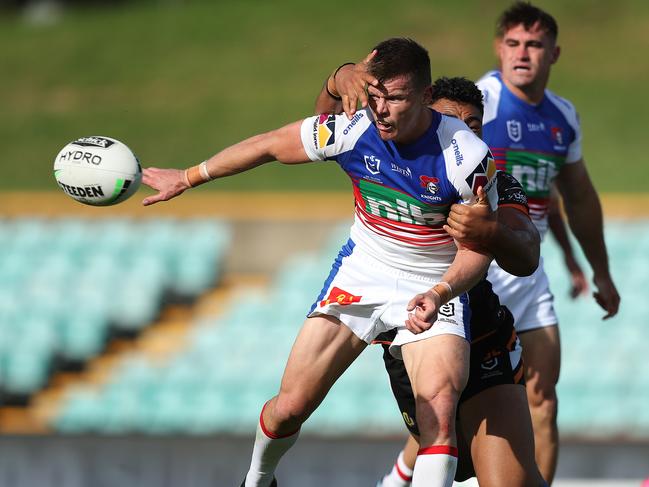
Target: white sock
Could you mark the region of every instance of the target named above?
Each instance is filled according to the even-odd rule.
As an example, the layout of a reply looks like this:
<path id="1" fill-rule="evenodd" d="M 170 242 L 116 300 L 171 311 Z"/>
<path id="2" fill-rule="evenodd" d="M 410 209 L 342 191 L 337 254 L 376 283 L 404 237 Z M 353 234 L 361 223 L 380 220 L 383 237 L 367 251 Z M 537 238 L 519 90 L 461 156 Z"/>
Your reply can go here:
<path id="1" fill-rule="evenodd" d="M 457 448 L 449 446 L 441 445 L 421 448 L 418 452 L 412 479 L 412 487 L 452 487 L 457 465 Z"/>
<path id="2" fill-rule="evenodd" d="M 402 450 L 398 456 L 397 460 L 390 473 L 384 476 L 381 482 L 381 487 L 408 487 L 411 485 L 413 470 L 406 465 L 403 459 L 404 455 Z"/>
<path id="3" fill-rule="evenodd" d="M 245 487 L 269 487 L 273 479 L 275 470 L 281 458 L 293 445 L 296 441 L 299 435 L 299 430 L 288 435 L 278 436 L 267 430 L 263 421 L 263 408 L 260 417 L 260 421 L 257 429 L 250 467 L 245 479 Z"/>

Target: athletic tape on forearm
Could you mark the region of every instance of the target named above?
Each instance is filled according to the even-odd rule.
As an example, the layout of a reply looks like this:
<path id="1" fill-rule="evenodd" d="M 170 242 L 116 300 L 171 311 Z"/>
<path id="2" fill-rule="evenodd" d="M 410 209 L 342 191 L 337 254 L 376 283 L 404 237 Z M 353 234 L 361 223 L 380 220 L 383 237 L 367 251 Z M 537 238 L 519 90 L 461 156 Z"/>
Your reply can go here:
<path id="1" fill-rule="evenodd" d="M 212 178 L 207 171 L 207 161 L 204 161 L 198 165 L 189 168 L 185 170 L 185 177 L 190 187 L 194 187 L 209 181 L 213 179 Z"/>
<path id="2" fill-rule="evenodd" d="M 438 294 L 441 299 L 441 303 L 444 304 L 451 300 L 453 296 L 453 290 L 451 286 L 448 282 L 442 281 L 433 286 L 432 290 Z"/>

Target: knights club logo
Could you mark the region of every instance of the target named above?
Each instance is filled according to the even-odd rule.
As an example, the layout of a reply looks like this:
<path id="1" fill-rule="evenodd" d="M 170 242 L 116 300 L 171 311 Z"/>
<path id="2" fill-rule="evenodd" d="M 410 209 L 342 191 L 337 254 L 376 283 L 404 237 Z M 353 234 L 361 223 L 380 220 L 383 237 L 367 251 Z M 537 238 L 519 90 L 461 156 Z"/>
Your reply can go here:
<path id="1" fill-rule="evenodd" d="M 522 125 L 520 121 L 516 120 L 508 120 L 506 123 L 507 131 L 508 135 L 513 142 L 519 142 L 522 138 Z"/>
<path id="2" fill-rule="evenodd" d="M 552 137 L 555 142 L 559 145 L 563 145 L 563 136 L 562 131 L 560 127 L 552 126 L 551 129 Z"/>
<path id="3" fill-rule="evenodd" d="M 439 180 L 438 178 L 421 175 L 419 179 L 420 179 L 420 185 L 425 188 L 429 192 L 434 195 L 439 191 L 439 185 L 438 187 Z"/>
<path id="4" fill-rule="evenodd" d="M 372 155 L 370 156 L 364 155 L 365 166 L 370 173 L 376 175 L 380 173 L 380 166 L 381 160 L 376 157 L 377 156 Z"/>

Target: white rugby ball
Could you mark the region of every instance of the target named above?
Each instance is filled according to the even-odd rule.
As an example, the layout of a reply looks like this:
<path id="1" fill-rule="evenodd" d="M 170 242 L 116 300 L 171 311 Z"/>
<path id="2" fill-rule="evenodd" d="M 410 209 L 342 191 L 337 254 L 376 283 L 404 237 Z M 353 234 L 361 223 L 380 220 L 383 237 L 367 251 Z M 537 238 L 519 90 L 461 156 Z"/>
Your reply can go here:
<path id="1" fill-rule="evenodd" d="M 117 204 L 127 199 L 136 192 L 141 182 L 142 172 L 139 161 L 133 152 L 123 143 L 113 138 L 102 136 L 91 136 L 79 138 L 67 144 L 57 155 L 54 164 L 54 173 L 57 183 L 68 196 L 82 203 L 95 206 L 105 206 Z"/>

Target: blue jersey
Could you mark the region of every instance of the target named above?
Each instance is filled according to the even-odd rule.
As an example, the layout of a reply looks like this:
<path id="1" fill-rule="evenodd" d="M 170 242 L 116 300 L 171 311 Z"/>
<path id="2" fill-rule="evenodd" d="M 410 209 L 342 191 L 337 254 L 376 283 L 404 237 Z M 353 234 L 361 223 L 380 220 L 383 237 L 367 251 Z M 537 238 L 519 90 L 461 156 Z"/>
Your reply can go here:
<path id="1" fill-rule="evenodd" d="M 528 196 L 530 215 L 542 236 L 547 232 L 547 213 L 552 181 L 563 165 L 581 160 L 581 134 L 578 116 L 573 105 L 568 101 L 546 89 L 544 99 L 537 105 L 532 105 L 521 100 L 512 93 L 503 82 L 499 72 L 493 71 L 481 78 L 477 83 L 484 97 L 483 138 L 490 148 L 496 161 L 496 167 L 513 175 L 522 185 Z"/>
<path id="2" fill-rule="evenodd" d="M 382 261 L 398 268 L 418 272 L 425 271 L 444 272 L 452 260 L 457 250 L 453 240 L 443 229 L 451 204 L 459 202 L 472 202 L 479 185 L 488 189 L 495 172 L 495 166 L 486 144 L 474 135 L 462 121 L 432 111 L 432 123 L 425 133 L 413 143 L 403 144 L 382 140 L 375 126 L 371 110 L 360 110 L 350 121 L 345 115 L 320 115 L 308 118 L 303 122 L 301 132 L 304 149 L 311 160 L 334 160 L 347 173 L 353 184 L 355 203 L 355 221 L 351 231 L 352 240 Z"/>

